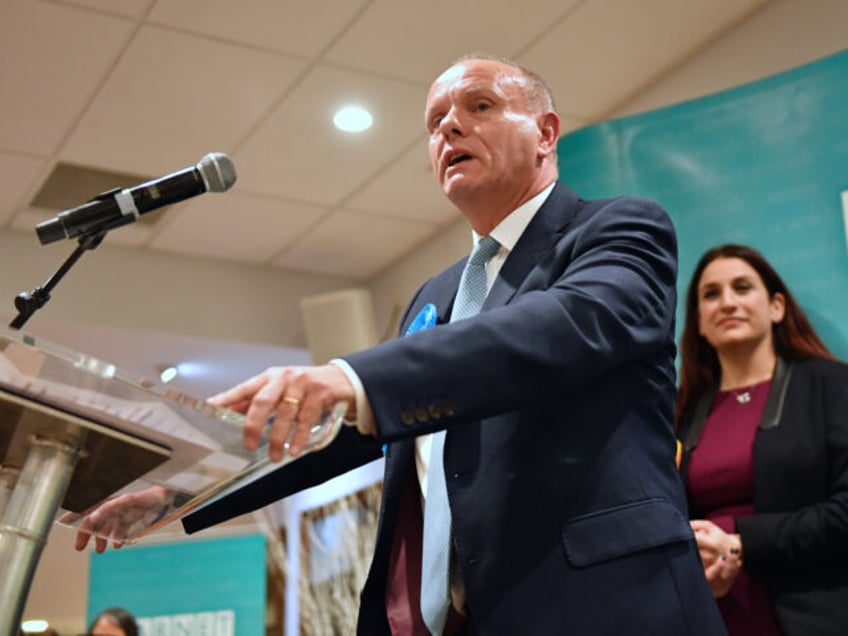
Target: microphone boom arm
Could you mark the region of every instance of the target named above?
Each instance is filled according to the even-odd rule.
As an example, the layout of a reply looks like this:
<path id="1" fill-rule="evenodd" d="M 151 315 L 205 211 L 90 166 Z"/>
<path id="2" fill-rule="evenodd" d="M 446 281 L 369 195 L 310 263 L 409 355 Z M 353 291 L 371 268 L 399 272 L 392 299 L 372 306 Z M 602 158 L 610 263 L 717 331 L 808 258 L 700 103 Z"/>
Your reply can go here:
<path id="1" fill-rule="evenodd" d="M 88 234 L 84 234 L 79 237 L 77 246 L 71 254 L 57 270 L 42 286 L 34 288 L 31 292 L 20 292 L 15 299 L 15 306 L 19 313 L 8 326 L 15 329 L 20 329 L 38 309 L 42 307 L 50 298 L 50 293 L 57 284 L 86 251 L 95 249 L 102 241 L 108 230 L 99 230 Z"/>

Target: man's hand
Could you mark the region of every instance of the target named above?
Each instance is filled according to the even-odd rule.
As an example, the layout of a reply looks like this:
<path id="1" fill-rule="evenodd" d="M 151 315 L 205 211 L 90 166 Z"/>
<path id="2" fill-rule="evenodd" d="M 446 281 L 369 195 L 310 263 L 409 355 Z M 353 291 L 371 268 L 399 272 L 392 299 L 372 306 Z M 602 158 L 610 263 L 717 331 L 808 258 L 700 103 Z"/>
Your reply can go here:
<path id="1" fill-rule="evenodd" d="M 153 486 L 142 490 L 123 494 L 106 500 L 94 508 L 85 513 L 77 527 L 75 549 L 80 551 L 86 548 L 93 534 L 95 538 L 95 552 L 100 553 L 105 551 L 111 539 L 114 548 L 120 548 L 127 537 L 135 533 L 138 529 L 149 526 L 169 505 L 172 499 L 170 491 L 162 486 Z M 66 513 L 60 521 L 71 521 L 72 513 Z"/>
<path id="2" fill-rule="evenodd" d="M 293 457 L 298 456 L 307 444 L 311 430 L 319 421 L 323 413 L 331 410 L 340 402 L 346 402 L 351 407 L 355 401 L 354 389 L 344 372 L 334 364 L 315 367 L 272 367 L 228 390 L 211 397 L 207 402 L 246 414 L 243 436 L 246 450 L 256 450 L 269 419 L 273 417 L 273 423 L 269 432 L 269 456 L 272 461 L 282 461 L 285 451 L 285 443 L 289 443 L 288 452 Z"/>

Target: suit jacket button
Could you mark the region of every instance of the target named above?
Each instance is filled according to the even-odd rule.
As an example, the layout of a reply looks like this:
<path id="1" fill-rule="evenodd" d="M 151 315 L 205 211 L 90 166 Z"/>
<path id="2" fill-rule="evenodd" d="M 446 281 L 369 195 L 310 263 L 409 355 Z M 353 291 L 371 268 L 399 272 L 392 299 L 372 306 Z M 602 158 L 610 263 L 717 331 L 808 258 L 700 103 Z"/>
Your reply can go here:
<path id="1" fill-rule="evenodd" d="M 445 415 L 450 416 L 454 415 L 454 409 L 452 403 L 449 401 L 445 401 L 442 405 L 442 413 Z"/>
<path id="2" fill-rule="evenodd" d="M 404 425 L 409 426 L 413 425 L 415 422 L 415 418 L 412 412 L 407 411 L 403 411 L 400 416 L 401 421 Z"/>
<path id="3" fill-rule="evenodd" d="M 430 404 L 428 407 L 428 412 L 431 418 L 435 419 L 439 419 L 441 417 L 442 413 L 441 407 L 437 404 Z"/>
<path id="4" fill-rule="evenodd" d="M 421 423 L 426 423 L 429 419 L 427 412 L 424 408 L 420 408 L 416 410 L 415 415 L 416 420 Z"/>

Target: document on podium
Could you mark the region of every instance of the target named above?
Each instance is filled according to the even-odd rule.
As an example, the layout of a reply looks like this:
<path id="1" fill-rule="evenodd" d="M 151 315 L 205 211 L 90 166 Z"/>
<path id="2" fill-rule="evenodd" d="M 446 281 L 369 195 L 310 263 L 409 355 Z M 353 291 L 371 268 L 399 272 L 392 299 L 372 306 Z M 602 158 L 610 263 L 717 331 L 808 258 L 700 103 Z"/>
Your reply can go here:
<path id="1" fill-rule="evenodd" d="M 214 497 L 283 464 L 269 462 L 265 443 L 253 452 L 242 448 L 243 415 L 160 385 L 141 386 L 114 365 L 10 329 L 0 328 L 0 463 L 6 468 L 23 466 L 32 437 L 48 438 L 60 443 L 72 438 L 79 446 L 79 458 L 55 521 L 118 543 L 132 543 L 210 501 Z M 306 450 L 315 450 L 329 443 L 338 431 L 345 410 L 340 404 L 314 428 Z"/>

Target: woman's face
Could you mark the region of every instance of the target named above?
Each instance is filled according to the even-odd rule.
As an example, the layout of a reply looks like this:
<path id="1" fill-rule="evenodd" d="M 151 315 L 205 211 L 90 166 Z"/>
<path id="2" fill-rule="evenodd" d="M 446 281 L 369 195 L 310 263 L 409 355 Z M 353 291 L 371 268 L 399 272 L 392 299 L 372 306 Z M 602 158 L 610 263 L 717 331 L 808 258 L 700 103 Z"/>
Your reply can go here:
<path id="1" fill-rule="evenodd" d="M 743 345 L 754 347 L 764 343 L 772 347 L 772 325 L 783 320 L 785 307 L 783 294 L 778 293 L 771 297 L 758 273 L 745 260 L 734 257 L 720 257 L 710 262 L 704 270 L 698 283 L 698 320 L 699 332 L 718 352 Z"/>

